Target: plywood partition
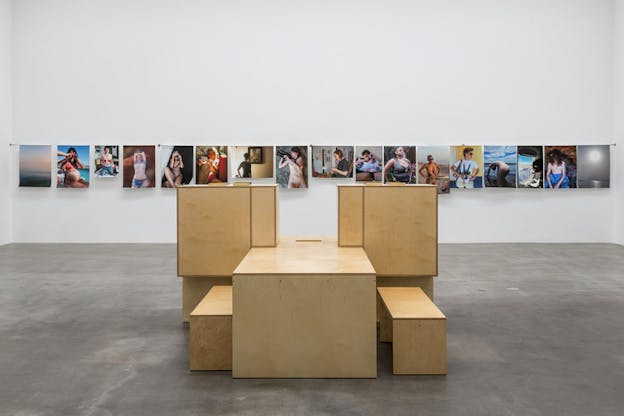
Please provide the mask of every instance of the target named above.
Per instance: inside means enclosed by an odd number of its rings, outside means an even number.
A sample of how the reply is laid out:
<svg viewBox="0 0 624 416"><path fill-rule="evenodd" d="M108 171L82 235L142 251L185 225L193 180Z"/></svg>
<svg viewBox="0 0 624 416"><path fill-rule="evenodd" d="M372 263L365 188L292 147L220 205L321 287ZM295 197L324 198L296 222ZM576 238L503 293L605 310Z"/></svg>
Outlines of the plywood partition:
<svg viewBox="0 0 624 416"><path fill-rule="evenodd" d="M434 186L406 186L369 187L364 189L364 248L379 276L437 276L437 192Z"/></svg>
<svg viewBox="0 0 624 416"><path fill-rule="evenodd" d="M276 186L258 186L251 188L251 239L251 247L276 247L278 240L278 192Z"/></svg>
<svg viewBox="0 0 624 416"><path fill-rule="evenodd" d="M338 186L338 245L344 247L363 247L363 196L364 188L359 186Z"/></svg>
<svg viewBox="0 0 624 416"><path fill-rule="evenodd" d="M186 186L177 189L178 251L178 276L231 276L233 271L252 246L275 246L277 242L277 202L278 196L277 185L247 185L245 186Z"/></svg>
<svg viewBox="0 0 624 416"><path fill-rule="evenodd" d="M338 218L339 242L341 246L362 246L374 266L377 276L408 277L437 275L437 195L435 186L423 185L388 185L376 186L354 185L339 185L339 214Z"/></svg>

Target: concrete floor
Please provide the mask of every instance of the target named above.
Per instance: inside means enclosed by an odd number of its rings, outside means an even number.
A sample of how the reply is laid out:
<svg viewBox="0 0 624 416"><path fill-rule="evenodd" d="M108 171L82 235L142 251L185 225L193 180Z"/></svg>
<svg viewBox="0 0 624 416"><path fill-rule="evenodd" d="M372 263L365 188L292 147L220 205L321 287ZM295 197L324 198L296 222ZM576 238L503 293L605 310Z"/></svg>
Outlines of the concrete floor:
<svg viewBox="0 0 624 416"><path fill-rule="evenodd" d="M0 247L0 415L139 415L278 414L363 415L620 415L624 413L624 247L609 245L457 245L440 247L440 275L436 281L436 302L448 318L448 377L391 376L391 345L379 344L379 378L372 380L232 380L229 373L188 373L188 328L180 322L181 282L175 275L175 245L51 245L12 245Z"/></svg>

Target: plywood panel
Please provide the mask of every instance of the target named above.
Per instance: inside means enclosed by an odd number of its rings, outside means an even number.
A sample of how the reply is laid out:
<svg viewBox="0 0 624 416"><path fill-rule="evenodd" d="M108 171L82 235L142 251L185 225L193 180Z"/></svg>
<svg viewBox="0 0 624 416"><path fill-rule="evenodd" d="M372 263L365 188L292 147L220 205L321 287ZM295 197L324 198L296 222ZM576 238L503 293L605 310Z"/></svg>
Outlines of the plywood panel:
<svg viewBox="0 0 624 416"><path fill-rule="evenodd" d="M193 315L190 319L189 342L189 363L190 369L194 371L201 370L232 370L232 316L219 316Z"/></svg>
<svg viewBox="0 0 624 416"><path fill-rule="evenodd" d="M235 275L233 281L233 377L241 378L254 377L317 377L328 378L335 377L368 378L376 377L375 275Z"/></svg>
<svg viewBox="0 0 624 416"><path fill-rule="evenodd" d="M359 186L338 186L338 242L340 246L348 246L361 247L363 243L363 187Z"/></svg>
<svg viewBox="0 0 624 416"><path fill-rule="evenodd" d="M434 278L430 276L377 276L377 287L420 287L427 296L434 302Z"/></svg>
<svg viewBox="0 0 624 416"><path fill-rule="evenodd" d="M178 205L178 276L230 276L235 268L251 248L251 204L249 187L209 187L177 187Z"/></svg>
<svg viewBox="0 0 624 416"><path fill-rule="evenodd" d="M338 247L335 240L305 241L299 242L290 240L286 240L277 247L273 248L252 248L235 270L235 274L327 274L374 274L375 272L366 254L362 248L352 247Z"/></svg>
<svg viewBox="0 0 624 416"><path fill-rule="evenodd" d="M399 186L364 187L364 248L374 267L378 276L388 275L393 276L405 275L414 276L437 276L437 195L435 186Z"/></svg>
<svg viewBox="0 0 624 416"><path fill-rule="evenodd" d="M442 319L414 320L398 319L393 321L393 374L431 375L442 374L447 374L446 343L446 320Z"/></svg>
<svg viewBox="0 0 624 416"><path fill-rule="evenodd" d="M209 291L191 313L191 317L196 316L219 316L217 315L226 316L232 316L232 285L214 285Z"/></svg>
<svg viewBox="0 0 624 416"><path fill-rule="evenodd" d="M251 189L251 234L252 238L251 247L273 247L277 245L277 224L278 220L277 207L277 186L253 187Z"/></svg>
<svg viewBox="0 0 624 416"><path fill-rule="evenodd" d="M420 287L378 287L377 290L387 310L390 314L393 320L400 319L411 319L415 318L422 319L445 319L444 315L422 290Z"/></svg>
<svg viewBox="0 0 624 416"><path fill-rule="evenodd" d="M189 322L190 314L210 290L215 285L232 285L232 278L229 276L224 276L222 277L183 277L182 304L183 322Z"/></svg>

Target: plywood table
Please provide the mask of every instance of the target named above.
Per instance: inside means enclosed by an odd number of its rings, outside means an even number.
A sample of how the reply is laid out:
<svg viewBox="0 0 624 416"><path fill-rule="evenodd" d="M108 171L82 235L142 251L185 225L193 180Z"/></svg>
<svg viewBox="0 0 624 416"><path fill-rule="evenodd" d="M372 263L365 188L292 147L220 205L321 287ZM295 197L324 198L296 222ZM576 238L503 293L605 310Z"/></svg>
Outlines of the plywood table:
<svg viewBox="0 0 624 416"><path fill-rule="evenodd" d="M338 247L336 240L300 241L282 239L278 248L252 248L235 270L233 276L233 378L294 378L298 377L341 378L376 378L376 311L375 272L364 250L358 247Z"/></svg>

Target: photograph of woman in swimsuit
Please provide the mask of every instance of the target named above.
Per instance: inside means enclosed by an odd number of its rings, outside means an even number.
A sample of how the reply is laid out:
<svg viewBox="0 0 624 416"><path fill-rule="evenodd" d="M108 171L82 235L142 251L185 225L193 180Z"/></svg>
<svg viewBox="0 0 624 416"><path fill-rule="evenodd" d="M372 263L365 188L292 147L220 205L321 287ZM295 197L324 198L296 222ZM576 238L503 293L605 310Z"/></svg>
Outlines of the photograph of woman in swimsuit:
<svg viewBox="0 0 624 416"><path fill-rule="evenodd" d="M450 179L449 162L450 150L448 146L419 146L417 149L418 173L418 184L424 184L435 185L438 189L438 194L446 194L450 193Z"/></svg>
<svg viewBox="0 0 624 416"><path fill-rule="evenodd" d="M385 164L383 172L384 172L384 183L399 182L409 184L415 184L417 180L416 175L416 151L415 147L405 146L384 146L384 158Z"/></svg>
<svg viewBox="0 0 624 416"><path fill-rule="evenodd" d="M276 183L282 188L294 189L297 188L307 188L307 146L276 146Z"/></svg>
<svg viewBox="0 0 624 416"><path fill-rule="evenodd" d="M155 146L123 146L123 187L136 189L145 188L155 188Z"/></svg>
<svg viewBox="0 0 624 416"><path fill-rule="evenodd" d="M163 145L161 148L161 165L162 171L161 186L164 188L175 188L180 186L189 184L193 177L193 146L179 146Z"/></svg>
<svg viewBox="0 0 624 416"><path fill-rule="evenodd" d="M71 146L59 145L57 148L57 188L89 188L89 146Z"/></svg>

